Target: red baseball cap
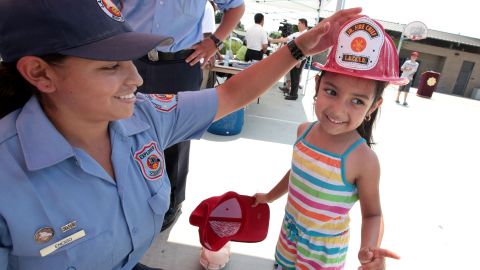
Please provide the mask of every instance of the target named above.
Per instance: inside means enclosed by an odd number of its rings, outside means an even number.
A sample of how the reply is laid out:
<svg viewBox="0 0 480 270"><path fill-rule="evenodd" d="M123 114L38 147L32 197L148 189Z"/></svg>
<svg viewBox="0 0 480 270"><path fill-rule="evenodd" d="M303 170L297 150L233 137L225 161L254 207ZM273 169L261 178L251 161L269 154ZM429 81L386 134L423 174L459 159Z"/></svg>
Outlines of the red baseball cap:
<svg viewBox="0 0 480 270"><path fill-rule="evenodd" d="M255 201L254 197L250 196L240 195L234 192L228 192L223 195L209 198L201 202L195 209L190 216L190 224L199 227L199 235L202 246L212 251L217 251L223 247L228 241L247 242L259 242L265 239L268 233L269 219L269 209L268 204L260 204L254 207L252 206Z"/></svg>

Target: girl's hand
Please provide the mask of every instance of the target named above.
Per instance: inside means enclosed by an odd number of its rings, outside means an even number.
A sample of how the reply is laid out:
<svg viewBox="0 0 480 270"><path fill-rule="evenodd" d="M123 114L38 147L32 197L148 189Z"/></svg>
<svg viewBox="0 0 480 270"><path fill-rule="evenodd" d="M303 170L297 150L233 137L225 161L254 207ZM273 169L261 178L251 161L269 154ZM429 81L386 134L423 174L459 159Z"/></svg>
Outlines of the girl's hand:
<svg viewBox="0 0 480 270"><path fill-rule="evenodd" d="M310 30L295 39L295 42L299 48L303 53L306 56L314 55L323 51L327 49L333 45L338 37L338 33L343 24L353 18L358 17L362 9L358 7L359 8L354 8L342 10L337 12L331 16L323 20L318 24Z"/></svg>
<svg viewBox="0 0 480 270"><path fill-rule="evenodd" d="M362 266L357 269L362 270L383 270L386 268L385 259L387 257L396 259L400 259L400 256L393 252L388 250L374 247L364 247L359 250L358 258Z"/></svg>
<svg viewBox="0 0 480 270"><path fill-rule="evenodd" d="M267 197L267 193L256 193L254 196L255 200L254 204L252 206L254 207L258 205L258 204L265 203L270 203L270 202Z"/></svg>

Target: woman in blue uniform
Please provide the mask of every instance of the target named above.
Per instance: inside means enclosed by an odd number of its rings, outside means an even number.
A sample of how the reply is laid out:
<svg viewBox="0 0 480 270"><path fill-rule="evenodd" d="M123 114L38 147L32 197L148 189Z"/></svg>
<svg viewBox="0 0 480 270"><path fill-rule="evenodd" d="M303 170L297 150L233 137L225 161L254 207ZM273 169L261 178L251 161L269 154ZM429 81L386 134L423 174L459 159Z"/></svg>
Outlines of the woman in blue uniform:
<svg viewBox="0 0 480 270"><path fill-rule="evenodd" d="M33 1L1 0L0 8L0 54L3 59L0 71L0 270L35 269L133 269L160 229L169 201L170 187L164 167L163 149L180 141L200 138L211 122L248 104L273 84L303 56L317 53L329 47L341 24L359 13L360 9L345 10L325 20L318 26L265 60L244 71L215 89L192 92L182 92L177 95L146 95L134 93L143 82L130 60L141 56L160 43L169 44L170 39L131 31L118 9L108 0L88 0L66 1L51 0Z"/></svg>

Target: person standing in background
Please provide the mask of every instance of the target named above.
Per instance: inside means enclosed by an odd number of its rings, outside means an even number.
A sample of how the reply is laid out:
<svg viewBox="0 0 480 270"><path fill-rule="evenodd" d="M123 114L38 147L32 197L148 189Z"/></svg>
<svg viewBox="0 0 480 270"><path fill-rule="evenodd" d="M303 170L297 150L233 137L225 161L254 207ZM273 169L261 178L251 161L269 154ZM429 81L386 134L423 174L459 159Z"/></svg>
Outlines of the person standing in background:
<svg viewBox="0 0 480 270"><path fill-rule="evenodd" d="M200 89L203 76L200 62L203 58L203 67L208 62L240 20L244 12L244 0L213 0L224 13L221 23L213 34L204 39L202 29L202 22L206 5L206 0L177 0L173 1L157 0L144 1L138 0L117 0L127 21L135 31L174 37L174 43L168 46L157 47L144 56L134 62L136 67L144 82L138 89L139 92L150 94L175 94L180 91L187 91ZM164 250L171 229L181 212L181 204L184 200L189 161L190 142L186 141L173 145L165 151L166 169L171 185L170 207L165 215L162 232L152 245L142 262L150 266L156 261L156 257Z"/></svg>
<svg viewBox="0 0 480 270"><path fill-rule="evenodd" d="M260 13L256 13L254 17L255 24L249 28L246 32L246 37L245 35L247 49L245 57L246 62L253 60L260 60L263 58L263 54L266 52L268 45L267 32L263 29L264 21L264 15Z"/></svg>
<svg viewBox="0 0 480 270"><path fill-rule="evenodd" d="M404 92L404 96L403 105L406 106L408 105L407 101L407 97L411 86L413 82L413 78L418 68L419 64L419 63L415 61L417 60L419 53L415 51L411 53L410 60L405 61L403 65L401 67L402 74L401 75L402 78L408 78L410 82L406 85L402 86L399 87L397 96L396 101L396 103L400 104L399 100L401 92Z"/></svg>
<svg viewBox="0 0 480 270"><path fill-rule="evenodd" d="M295 67L291 69L290 74L290 78L291 82L290 85L290 89L285 89L284 93L289 93L285 97L286 100L296 100L298 97L298 92L301 76L302 71L306 61L306 58L298 63ZM298 20L298 31L286 37L279 38L275 39L271 39L268 41L275 43L284 43L293 40L308 30L308 23L306 19L302 18Z"/></svg>

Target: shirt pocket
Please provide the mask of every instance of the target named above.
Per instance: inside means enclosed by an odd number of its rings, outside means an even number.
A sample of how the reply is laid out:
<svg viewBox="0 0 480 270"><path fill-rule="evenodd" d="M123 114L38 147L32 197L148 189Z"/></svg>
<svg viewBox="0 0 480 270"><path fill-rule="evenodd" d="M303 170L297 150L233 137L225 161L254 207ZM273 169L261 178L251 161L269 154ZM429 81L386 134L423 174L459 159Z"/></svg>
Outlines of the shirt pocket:
<svg viewBox="0 0 480 270"><path fill-rule="evenodd" d="M45 269L82 269L86 270L105 269L113 268L113 241L112 232L106 231L96 235L89 235L87 231L85 236L68 244L61 247L49 254L41 258L40 250L48 246L39 248L34 256L22 256L21 254L17 254L19 267L21 269L36 269L40 270Z"/></svg>
<svg viewBox="0 0 480 270"><path fill-rule="evenodd" d="M148 199L148 203L153 213L154 221L154 235L158 233L161 230L164 218L164 216L169 207L170 201L170 194L167 190L166 188L162 188L160 191Z"/></svg>

